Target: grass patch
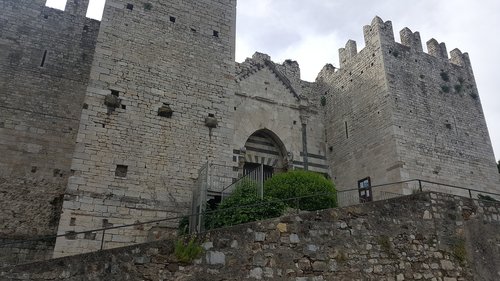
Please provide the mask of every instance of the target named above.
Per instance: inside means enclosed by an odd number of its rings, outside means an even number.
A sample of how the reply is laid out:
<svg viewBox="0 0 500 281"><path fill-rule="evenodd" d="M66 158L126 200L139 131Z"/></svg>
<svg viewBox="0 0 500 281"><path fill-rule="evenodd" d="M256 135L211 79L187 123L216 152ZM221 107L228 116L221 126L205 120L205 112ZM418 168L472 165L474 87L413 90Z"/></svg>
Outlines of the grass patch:
<svg viewBox="0 0 500 281"><path fill-rule="evenodd" d="M452 249L453 255L457 260L459 260L462 265L466 262L467 258L467 253L464 239L459 239L452 245Z"/></svg>
<svg viewBox="0 0 500 281"><path fill-rule="evenodd" d="M198 241L193 237L188 241L181 239L180 239L175 242L175 247L174 254L179 262L186 263L190 263L194 260L200 257L203 252L203 249Z"/></svg>
<svg viewBox="0 0 500 281"><path fill-rule="evenodd" d="M395 258L397 257L393 250L389 237L385 235L382 235L377 238L377 242L380 246L381 250L387 254L389 258Z"/></svg>

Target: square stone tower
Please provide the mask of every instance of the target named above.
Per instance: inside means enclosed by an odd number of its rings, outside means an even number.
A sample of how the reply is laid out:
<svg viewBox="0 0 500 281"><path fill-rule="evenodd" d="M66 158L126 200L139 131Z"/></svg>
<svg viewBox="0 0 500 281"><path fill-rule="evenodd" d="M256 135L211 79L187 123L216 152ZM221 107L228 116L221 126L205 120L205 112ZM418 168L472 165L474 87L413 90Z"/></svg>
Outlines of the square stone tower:
<svg viewBox="0 0 500 281"><path fill-rule="evenodd" d="M327 140L330 152L328 156L338 189L356 188L358 181L370 177L372 185L415 179L420 179L488 191L498 191L500 184L487 128L468 55L456 49L452 51L449 59L444 43L439 44L433 38L427 42L428 53L423 52L419 33L406 28L401 31L401 43L395 43L391 21L384 22L377 16L370 25L364 27L365 48L358 53L355 42L351 40L340 51L340 69L336 71L327 67L319 74L318 81L328 86L326 114ZM384 189L388 192L411 193L415 186L395 185ZM375 197L382 195L375 192Z"/></svg>
<svg viewBox="0 0 500 281"><path fill-rule="evenodd" d="M229 147L232 140L232 131L229 92L234 91L234 67L236 0L167 1L153 0L146 3L141 1L109 0L106 4L98 38L71 168L73 175L69 180L58 230L59 234L114 225L172 217L188 211L192 189L200 166L208 160L232 160L232 155ZM91 251L99 249L102 232L95 235L79 235L73 240L64 237L57 240L54 255L60 256ZM150 233L142 229L108 231L104 239L107 248L146 240ZM209 115L218 119L217 128L208 128L204 122Z"/></svg>

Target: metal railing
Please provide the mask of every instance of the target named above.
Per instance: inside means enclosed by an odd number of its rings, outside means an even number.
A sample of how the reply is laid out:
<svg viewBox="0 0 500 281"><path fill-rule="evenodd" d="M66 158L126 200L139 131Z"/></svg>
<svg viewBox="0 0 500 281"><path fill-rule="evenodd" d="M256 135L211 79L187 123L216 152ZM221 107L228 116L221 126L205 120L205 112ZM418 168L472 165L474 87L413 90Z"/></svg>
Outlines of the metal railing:
<svg viewBox="0 0 500 281"><path fill-rule="evenodd" d="M220 194L222 202L226 196L227 197L235 190L237 186L246 182L250 182L256 185L256 193L261 199L263 198L264 170L264 166L260 164L260 166L249 172L245 176L241 177L234 182L222 189Z"/></svg>
<svg viewBox="0 0 500 281"><path fill-rule="evenodd" d="M191 212L191 214L143 222L100 228L77 232L70 232L63 234L47 236L19 241L14 241L0 244L0 249L4 249L16 244L39 242L49 241L64 237L68 239L78 239L78 236L98 233L103 235L95 237L100 238L100 250L105 249L105 236L107 231L133 227L142 227L148 225L156 225L166 222L177 222L187 217L188 219L199 218L211 214L219 212L226 212L237 209L244 208L258 208L263 206L280 202L293 202L293 204L288 204L295 206L295 210L299 213L301 204L307 198L329 195L332 193L322 193L306 196L268 201L263 203L209 211L197 212ZM406 189L411 189L410 193L432 191L468 197L475 200L484 200L485 196L490 200L500 201L500 194L452 185L423 180L415 179L410 180L370 186L374 192L374 201L389 199L405 195L400 192L397 192L395 187ZM340 207L349 205L340 202L347 202L351 205L365 203L359 200L358 189L349 189L336 192L337 198L337 205ZM12 266L17 264L6 264L1 266ZM42 260L31 260L23 262L33 262ZM205 230L195 231L202 234ZM130 245L136 243L131 242L123 245Z"/></svg>
<svg viewBox="0 0 500 281"><path fill-rule="evenodd" d="M232 185L237 177L237 171L234 171L233 167L213 163L209 161L204 164L199 170L198 177L193 193L191 211L191 213L203 214L206 210L206 204L210 196L217 194L222 194L227 187ZM190 232L199 232L203 231L203 217L200 215L189 218L189 228Z"/></svg>

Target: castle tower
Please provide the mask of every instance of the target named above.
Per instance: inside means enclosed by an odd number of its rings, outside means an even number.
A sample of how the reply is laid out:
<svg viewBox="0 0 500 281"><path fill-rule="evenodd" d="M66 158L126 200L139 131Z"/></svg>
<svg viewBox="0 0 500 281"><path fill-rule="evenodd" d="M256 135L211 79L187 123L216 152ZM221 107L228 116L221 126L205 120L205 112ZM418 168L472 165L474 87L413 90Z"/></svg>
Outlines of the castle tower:
<svg viewBox="0 0 500 281"><path fill-rule="evenodd" d="M200 167L207 161L232 160L229 148L232 139L232 131L229 93L234 91L235 14L236 0L190 1L150 1L146 4L136 1L117 0L106 3L83 110L71 167L73 175L69 180L58 230L59 234L177 216L188 213L192 190ZM60 256L99 250L102 232L70 238L64 237L57 240L54 256ZM146 241L152 225L140 229L108 231L104 239L106 248ZM210 115L218 120L217 128L208 128L204 120Z"/></svg>
<svg viewBox="0 0 500 281"><path fill-rule="evenodd" d="M45 7L45 0L1 0L0 5L0 201L0 239L1 243L31 239L42 236L55 235L68 178L71 174L70 165L81 112L100 23L85 17L88 1L68 1L68 8L64 11ZM20 252L19 261L35 259L50 255L54 241L47 240L36 243L13 244L11 248L2 248L0 256L0 264Z"/></svg>
<svg viewBox="0 0 500 281"><path fill-rule="evenodd" d="M357 182L370 178L372 185L415 179L440 182L487 191L498 191L499 181L492 148L468 56L457 49L453 50L449 60L445 44L432 39L427 44L429 53L423 53L419 33L406 28L401 31L401 44L395 42L391 22L385 22L376 17L370 25L364 27L365 48L358 53L355 42L350 40L345 47L339 51L341 69L337 71L325 68L318 77L318 81L330 88L326 108L327 140L330 152L328 156L337 185L341 189L356 188ZM388 192L409 193L418 186L396 185L384 189ZM374 194L380 198L385 195Z"/></svg>

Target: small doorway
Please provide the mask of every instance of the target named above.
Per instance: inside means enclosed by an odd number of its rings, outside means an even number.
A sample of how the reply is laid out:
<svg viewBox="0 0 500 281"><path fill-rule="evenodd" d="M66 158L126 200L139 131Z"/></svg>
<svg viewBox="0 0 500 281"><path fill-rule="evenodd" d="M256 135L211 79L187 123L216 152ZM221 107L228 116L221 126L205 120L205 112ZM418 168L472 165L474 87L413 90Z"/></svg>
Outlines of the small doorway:
<svg viewBox="0 0 500 281"><path fill-rule="evenodd" d="M373 197L371 185L371 181L370 177L368 177L358 181L358 185L359 199L360 203L364 203L373 201Z"/></svg>

